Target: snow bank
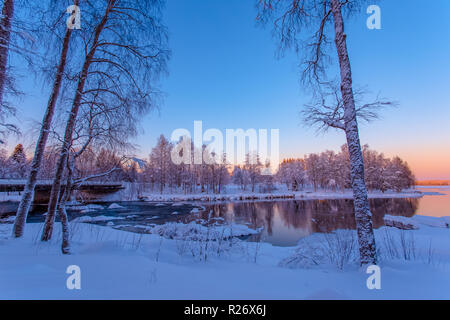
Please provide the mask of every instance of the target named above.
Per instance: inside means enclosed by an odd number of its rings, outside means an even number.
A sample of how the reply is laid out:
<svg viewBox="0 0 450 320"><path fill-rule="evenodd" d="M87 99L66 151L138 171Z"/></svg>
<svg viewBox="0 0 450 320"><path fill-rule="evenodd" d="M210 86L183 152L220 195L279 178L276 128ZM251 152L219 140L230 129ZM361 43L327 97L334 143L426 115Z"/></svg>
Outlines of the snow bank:
<svg viewBox="0 0 450 320"><path fill-rule="evenodd" d="M151 202L157 201L176 202L198 201L207 202L230 201L258 200L286 199L295 199L294 193L282 194L248 193L250 194L202 194L180 195L173 195L169 194L165 195L160 195L146 194L143 198L143 200Z"/></svg>
<svg viewBox="0 0 450 320"><path fill-rule="evenodd" d="M432 227L443 228L450 228L450 216L444 217L436 217L416 215L412 217L395 216L389 215L384 216L385 225L389 227L393 227L406 230L419 229L420 225Z"/></svg>
<svg viewBox="0 0 450 320"><path fill-rule="evenodd" d="M15 219L15 216L11 216L1 219L0 220L0 224L9 224L14 223Z"/></svg>
<svg viewBox="0 0 450 320"><path fill-rule="evenodd" d="M95 204L82 205L78 204L73 204L75 205L67 205L67 208L71 208L69 209L73 211L78 211L81 213L87 213L94 212L99 210L103 210L104 208L103 206Z"/></svg>
<svg viewBox="0 0 450 320"><path fill-rule="evenodd" d="M97 216L93 217L89 216L84 216L77 218L76 218L71 222L80 223L86 223L99 222L117 220L122 220L126 219L124 217L120 217L108 216L100 215L102 216Z"/></svg>
<svg viewBox="0 0 450 320"><path fill-rule="evenodd" d="M213 224L209 225L203 225L194 221L188 224L178 223L169 223L154 226L150 231L151 233L160 235L170 239L184 239L196 241L201 240L210 240L225 239L233 237L238 237L261 233L262 227L256 230L252 229L245 225L236 224L224 225Z"/></svg>
<svg viewBox="0 0 450 320"><path fill-rule="evenodd" d="M450 224L450 217L434 217L426 216L416 215L411 218L412 219L421 224L426 225L432 227L449 228Z"/></svg>
<svg viewBox="0 0 450 320"><path fill-rule="evenodd" d="M365 284L369 275L350 259L349 265L341 270L332 265L289 268L280 267L279 263L296 252L297 248L275 247L266 243L245 242L237 239L232 243L226 243L227 254L215 254L209 249L207 258L200 261L194 258L192 253L195 248L205 249L205 247L184 247L191 242L177 239L162 238L157 234L136 234L92 224L71 224L72 255L65 256L60 253L60 240L61 228L59 222L55 226L53 239L47 243L42 243L38 240L44 224L26 224L24 239L11 239L12 224L0 224L0 299L234 299L331 299L335 298L358 299L450 299L450 274L448 268L450 260L450 229L421 224L418 230L400 230L384 227L374 231L380 250L384 251L382 236L386 231L400 238L402 234L413 235L418 258L409 260L399 259L381 259L379 264L382 273L381 290L368 290ZM80 265L82 278L82 290L68 290L65 285L68 276L66 272L68 265ZM219 240L208 244L208 249L214 244L213 250L219 248ZM434 256L429 259L430 243ZM320 235L316 234L309 239L313 242ZM328 239L322 236L323 242Z"/></svg>
<svg viewBox="0 0 450 320"><path fill-rule="evenodd" d="M384 219L385 225L389 227L394 227L400 229L409 230L416 229L420 228L418 222L414 221L413 219L401 216L384 215Z"/></svg>
<svg viewBox="0 0 450 320"><path fill-rule="evenodd" d="M115 203L111 204L109 207L108 205L108 209L124 209L124 207L119 205Z"/></svg>
<svg viewBox="0 0 450 320"><path fill-rule="evenodd" d="M213 202L236 201L276 200L291 199L295 199L312 200L317 199L321 200L330 199L353 199L353 194L351 190L341 191L319 190L315 192L313 191L300 191L294 192L286 190L279 190L269 193L246 192L238 189L232 189L230 193L222 194L206 194L202 193L196 194L158 194L146 193L142 196L142 200L152 202L156 202L160 201L167 202L175 202L173 203L192 201ZM418 198L423 196L423 193L417 190L408 190L401 192L396 192L390 191L384 192L376 191L368 192L369 198Z"/></svg>
<svg viewBox="0 0 450 320"><path fill-rule="evenodd" d="M20 202L22 196L20 192L0 192L0 202L8 202L6 201Z"/></svg>
<svg viewBox="0 0 450 320"><path fill-rule="evenodd" d="M279 265L283 267L294 268L305 268L333 266L340 270L348 265L357 262L359 257L358 250L356 232L352 230L337 230L332 233L326 234L318 233L300 240L296 249L293 254L281 261Z"/></svg>
<svg viewBox="0 0 450 320"><path fill-rule="evenodd" d="M184 206L186 204L182 203L174 203L173 202L172 207Z"/></svg>

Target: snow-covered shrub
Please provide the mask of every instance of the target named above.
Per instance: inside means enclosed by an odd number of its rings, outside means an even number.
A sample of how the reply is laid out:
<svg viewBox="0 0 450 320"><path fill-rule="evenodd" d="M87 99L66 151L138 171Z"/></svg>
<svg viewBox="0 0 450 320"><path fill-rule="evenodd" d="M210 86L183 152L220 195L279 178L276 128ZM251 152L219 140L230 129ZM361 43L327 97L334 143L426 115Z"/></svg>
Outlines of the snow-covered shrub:
<svg viewBox="0 0 450 320"><path fill-rule="evenodd" d="M356 233L352 230L337 230L332 233L323 233L317 234L301 239L295 252L290 256L282 260L279 264L281 266L291 268L309 268L317 266L332 265L341 270L348 264L356 263L359 257Z"/></svg>
<svg viewBox="0 0 450 320"><path fill-rule="evenodd" d="M171 222L160 225L156 225L150 229L150 233L159 235L171 239L188 239L194 241L201 241L209 239L210 240L217 241L221 239L226 239L236 237L246 236L259 233L261 229L254 230L245 225L233 224L224 224L216 222L212 220L205 220L199 219L186 224L184 223Z"/></svg>
<svg viewBox="0 0 450 320"><path fill-rule="evenodd" d="M220 256L225 253L230 251L236 243L240 241L237 237L245 236L258 233L262 230L254 230L244 225L230 224L225 224L212 218L210 214L207 220L199 219L188 224L178 223L167 223L163 225L154 226L150 232L154 234L158 234L162 237L176 240L177 251L180 256L188 254L201 261L206 261L211 256Z"/></svg>
<svg viewBox="0 0 450 320"><path fill-rule="evenodd" d="M409 260L416 260L419 256L417 251L416 244L413 232L403 230L399 230L392 228L385 228L381 235L381 241L380 257L387 259L399 259L408 261Z"/></svg>
<svg viewBox="0 0 450 320"><path fill-rule="evenodd" d="M211 256L218 256L218 257L227 252L233 247L233 242L238 241L236 238L231 235L229 227L210 224L206 226L190 224L189 228L184 230L183 236L177 238L177 247L179 255L183 255L186 253L190 253L192 257L201 261L206 261Z"/></svg>
<svg viewBox="0 0 450 320"><path fill-rule="evenodd" d="M259 256L261 247L261 243L263 240L263 236L262 234L258 234L253 237L253 241L247 241L245 250L246 256L248 261L256 264Z"/></svg>

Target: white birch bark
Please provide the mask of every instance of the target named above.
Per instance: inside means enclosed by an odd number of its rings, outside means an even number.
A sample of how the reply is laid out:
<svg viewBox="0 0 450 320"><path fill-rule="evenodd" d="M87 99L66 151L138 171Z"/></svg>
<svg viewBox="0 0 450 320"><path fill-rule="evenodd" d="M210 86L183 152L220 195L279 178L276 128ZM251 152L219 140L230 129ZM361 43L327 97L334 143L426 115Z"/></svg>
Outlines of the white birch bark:
<svg viewBox="0 0 450 320"><path fill-rule="evenodd" d="M344 24L341 9L341 4L339 0L331 0L332 8L332 12L334 20L335 40L339 61L341 80L341 91L344 107L344 116L345 130L350 160L351 172L351 183L353 191L356 226L358 237L360 256L361 265L372 264L376 264L376 250L371 215L366 186L364 178L364 164L360 142L356 113L355 103L353 94L351 68L346 42L346 35L344 31Z"/></svg>
<svg viewBox="0 0 450 320"><path fill-rule="evenodd" d="M92 44L84 62L82 70L78 83L73 103L66 126L64 140L60 156L57 163L55 177L53 183L48 207L48 211L41 239L43 241L47 241L51 239L57 207L60 196L62 181L64 172L72 143L73 131L75 127L76 120L81 103L81 101L90 66L91 65L96 51L100 36L105 27L110 13L117 0L110 0L101 21L96 27Z"/></svg>
<svg viewBox="0 0 450 320"><path fill-rule="evenodd" d="M58 215L60 219L62 227L62 239L61 250L63 254L70 254L70 231L68 218L66 210L66 202L70 199L72 191L73 183L73 172L75 164L75 158L68 160L68 164L67 168L68 170L68 174L66 184L64 188L63 194L59 202L58 209Z"/></svg>
<svg viewBox="0 0 450 320"><path fill-rule="evenodd" d="M13 237L21 237L24 232L24 228L26 221L34 195L34 191L37 181L40 168L43 158L51 124L55 110L62 83L62 79L65 69L70 41L73 29L67 28L64 39L59 63L52 90L42 124L39 137L37 141L30 171L18 209L15 222L13 229ZM79 0L75 0L75 5L78 5Z"/></svg>

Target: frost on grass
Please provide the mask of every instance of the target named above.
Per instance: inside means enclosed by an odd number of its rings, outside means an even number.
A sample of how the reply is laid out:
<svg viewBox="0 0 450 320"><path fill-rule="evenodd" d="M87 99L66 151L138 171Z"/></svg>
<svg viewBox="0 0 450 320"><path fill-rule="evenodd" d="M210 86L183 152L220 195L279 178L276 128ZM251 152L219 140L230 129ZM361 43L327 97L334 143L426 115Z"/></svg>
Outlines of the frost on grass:
<svg viewBox="0 0 450 320"><path fill-rule="evenodd" d="M299 241L298 246L292 255L282 260L279 265L283 267L294 268L312 268L318 266L334 266L341 271L347 265L356 263L359 258L357 239L356 232L352 230L337 230L332 233L325 233L317 234L304 238Z"/></svg>
<svg viewBox="0 0 450 320"><path fill-rule="evenodd" d="M200 219L187 224L177 223L167 223L163 225L155 225L149 232L162 236L161 239L165 238L175 240L177 253L181 256L188 255L197 260L206 262L211 256L220 257L225 254L230 252L237 247L240 242L239 237L260 233L261 229L254 230L244 225L230 224L220 224L209 218L208 220L204 220Z"/></svg>
<svg viewBox="0 0 450 320"><path fill-rule="evenodd" d="M359 258L358 246L356 232L352 230L337 230L332 233L326 234L314 234L300 240L297 247L293 253L279 263L279 266L296 269L307 269L311 268L332 266L340 270L344 269L348 266L357 266ZM428 264L436 264L436 248L431 239L426 243L422 240L420 247L417 238L416 240L417 229L408 229L393 227L384 227L377 230L377 245L378 243L377 258L383 263L397 261L416 261ZM401 223L413 223L415 220L407 219ZM431 224L432 219L423 219ZM439 224L436 220L435 224Z"/></svg>
<svg viewBox="0 0 450 320"><path fill-rule="evenodd" d="M382 231L381 236L381 241L379 241L381 244L381 257L385 259L395 260L403 258L405 260L410 260L416 257L416 247L414 237L411 233L406 234L406 232L402 230L399 232L395 232L398 230L387 228Z"/></svg>
<svg viewBox="0 0 450 320"><path fill-rule="evenodd" d="M401 230L394 228L385 228L379 232L377 242L380 243L380 248L379 257L385 261L416 261L428 264L437 264L441 261L437 261L436 252L436 243L433 243L433 238L425 239L417 239L418 232L407 230Z"/></svg>
<svg viewBox="0 0 450 320"><path fill-rule="evenodd" d="M217 224L206 224L201 219L187 224L173 222L155 226L151 229L151 233L159 235L169 239L186 239L194 241L210 240L215 241L215 240L252 235L261 232L261 229L252 229L245 225L233 224L227 224L223 225Z"/></svg>

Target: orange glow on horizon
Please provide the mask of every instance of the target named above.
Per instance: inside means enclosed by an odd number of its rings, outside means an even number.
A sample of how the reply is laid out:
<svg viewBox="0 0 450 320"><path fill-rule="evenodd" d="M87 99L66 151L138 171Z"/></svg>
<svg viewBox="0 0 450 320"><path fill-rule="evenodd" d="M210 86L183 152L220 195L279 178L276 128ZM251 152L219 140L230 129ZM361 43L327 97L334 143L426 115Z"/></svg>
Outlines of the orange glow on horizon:
<svg viewBox="0 0 450 320"><path fill-rule="evenodd" d="M397 155L407 162L418 180L450 180L450 148L444 146L440 144L430 142L430 143L426 145L420 144L397 149L398 150L386 150L386 156L392 157L392 156Z"/></svg>
<svg viewBox="0 0 450 320"><path fill-rule="evenodd" d="M411 169L415 175L417 180L450 180L450 148L427 145L429 146L417 146L414 148L408 148L393 150L383 150L380 148L374 148L376 151L384 153L386 157L398 156L409 164ZM298 153L282 152L280 157L280 161L286 158L292 158L303 157L304 154L298 156Z"/></svg>

